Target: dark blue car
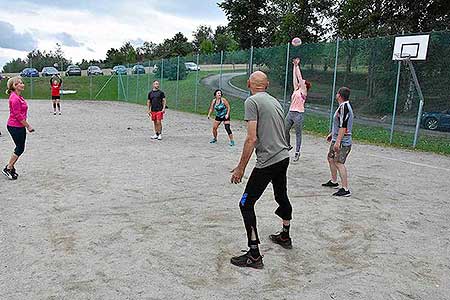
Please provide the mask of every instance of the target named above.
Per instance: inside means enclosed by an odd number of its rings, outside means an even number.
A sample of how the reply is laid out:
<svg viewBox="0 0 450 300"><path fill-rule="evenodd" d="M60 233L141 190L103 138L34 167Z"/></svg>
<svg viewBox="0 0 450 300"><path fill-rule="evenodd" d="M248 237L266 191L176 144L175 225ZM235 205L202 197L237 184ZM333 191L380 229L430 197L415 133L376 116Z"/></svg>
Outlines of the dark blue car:
<svg viewBox="0 0 450 300"><path fill-rule="evenodd" d="M432 130L450 130L450 109L440 112L426 112L422 114L421 123L422 126L427 129Z"/></svg>
<svg viewBox="0 0 450 300"><path fill-rule="evenodd" d="M39 73L37 69L33 68L25 68L20 74L21 77L39 77Z"/></svg>

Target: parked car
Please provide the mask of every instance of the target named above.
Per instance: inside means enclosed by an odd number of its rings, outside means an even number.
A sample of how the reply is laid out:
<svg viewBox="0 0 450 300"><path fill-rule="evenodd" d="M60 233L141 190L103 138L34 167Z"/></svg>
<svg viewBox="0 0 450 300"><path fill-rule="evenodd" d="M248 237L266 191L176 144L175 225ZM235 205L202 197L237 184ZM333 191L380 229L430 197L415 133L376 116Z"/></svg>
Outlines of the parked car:
<svg viewBox="0 0 450 300"><path fill-rule="evenodd" d="M58 75L60 74L56 68L54 67L44 67L41 72L41 76L45 76L43 77L50 76Z"/></svg>
<svg viewBox="0 0 450 300"><path fill-rule="evenodd" d="M146 74L145 69L143 65L136 65L134 66L133 66L132 70L132 74Z"/></svg>
<svg viewBox="0 0 450 300"><path fill-rule="evenodd" d="M65 73L66 76L81 76L81 71L80 67L79 67L75 65L69 65Z"/></svg>
<svg viewBox="0 0 450 300"><path fill-rule="evenodd" d="M448 109L441 112L426 112L422 114L421 121L421 125L425 128L431 130L436 130L440 129L445 130L450 130L450 109Z"/></svg>
<svg viewBox="0 0 450 300"><path fill-rule="evenodd" d="M111 72L111 74L116 75L127 75L127 68L125 66L121 65L116 65L118 66L114 66Z"/></svg>
<svg viewBox="0 0 450 300"><path fill-rule="evenodd" d="M186 62L185 65L187 71L200 71L200 68L196 63L192 62Z"/></svg>
<svg viewBox="0 0 450 300"><path fill-rule="evenodd" d="M103 75L103 72L101 68L97 66L89 66L87 70L87 74L88 76L95 75Z"/></svg>
<svg viewBox="0 0 450 300"><path fill-rule="evenodd" d="M37 69L33 68L24 68L20 74L20 76L25 77L39 77L39 73Z"/></svg>

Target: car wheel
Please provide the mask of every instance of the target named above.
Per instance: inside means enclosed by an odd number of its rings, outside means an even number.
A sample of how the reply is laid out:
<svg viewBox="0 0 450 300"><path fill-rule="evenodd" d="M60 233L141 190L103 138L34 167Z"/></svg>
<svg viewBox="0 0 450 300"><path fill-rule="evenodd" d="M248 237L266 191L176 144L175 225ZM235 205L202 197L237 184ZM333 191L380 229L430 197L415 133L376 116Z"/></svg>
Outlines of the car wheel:
<svg viewBox="0 0 450 300"><path fill-rule="evenodd" d="M425 128L426 128L430 130L436 130L438 127L439 123L437 119L435 118L428 118L427 120L426 118L425 124Z"/></svg>

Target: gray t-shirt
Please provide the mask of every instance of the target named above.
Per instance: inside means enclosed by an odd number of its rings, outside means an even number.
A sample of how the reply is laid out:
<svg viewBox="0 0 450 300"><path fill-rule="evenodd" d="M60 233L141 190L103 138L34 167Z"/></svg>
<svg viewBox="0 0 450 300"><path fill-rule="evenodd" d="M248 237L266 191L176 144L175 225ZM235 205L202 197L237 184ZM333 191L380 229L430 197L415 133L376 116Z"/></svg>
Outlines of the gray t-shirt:
<svg viewBox="0 0 450 300"><path fill-rule="evenodd" d="M281 161L289 157L289 147L285 137L284 124L284 115L283 110L279 102L272 96L265 92L261 92L247 98L245 102L245 121L257 121L257 132L256 155L257 157L256 168L264 168Z"/></svg>
<svg viewBox="0 0 450 300"><path fill-rule="evenodd" d="M340 128L346 128L341 144L344 146L352 146L352 135L353 119L354 117L352 108L349 102L347 101L342 103L341 103L334 114L332 130L332 141L335 142L337 138L338 134Z"/></svg>

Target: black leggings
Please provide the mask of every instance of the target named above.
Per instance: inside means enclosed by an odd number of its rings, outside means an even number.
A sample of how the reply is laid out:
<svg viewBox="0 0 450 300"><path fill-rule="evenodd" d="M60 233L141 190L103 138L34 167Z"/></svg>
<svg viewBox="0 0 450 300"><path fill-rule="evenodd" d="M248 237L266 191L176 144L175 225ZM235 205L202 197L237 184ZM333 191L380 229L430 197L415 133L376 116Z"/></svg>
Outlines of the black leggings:
<svg viewBox="0 0 450 300"><path fill-rule="evenodd" d="M26 130L25 127L17 127L7 126L7 129L11 136L16 146L16 147L13 153L20 157L23 153L25 149L26 134Z"/></svg>
<svg viewBox="0 0 450 300"><path fill-rule="evenodd" d="M260 242L258 236L256 225L256 217L254 207L256 203L270 182L272 182L275 199L279 206L274 213L284 220L292 220L292 208L287 193L287 170L289 163L289 158L287 158L273 165L260 169L254 168L248 181L243 195L239 204L243 218L245 227L247 232L248 244L250 246L252 229L253 227L258 245Z"/></svg>

